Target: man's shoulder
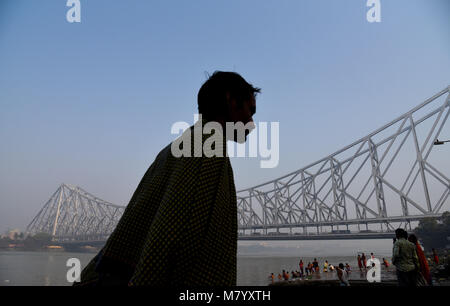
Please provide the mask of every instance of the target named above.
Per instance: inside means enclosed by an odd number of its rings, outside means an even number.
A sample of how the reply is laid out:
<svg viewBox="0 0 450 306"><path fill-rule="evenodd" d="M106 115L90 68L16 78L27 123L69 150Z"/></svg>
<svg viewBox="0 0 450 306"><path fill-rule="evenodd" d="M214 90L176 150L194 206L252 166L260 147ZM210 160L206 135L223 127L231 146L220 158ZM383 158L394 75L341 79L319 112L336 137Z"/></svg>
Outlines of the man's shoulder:
<svg viewBox="0 0 450 306"><path fill-rule="evenodd" d="M159 166L163 165L167 161L170 156L170 144L169 144L160 151L156 156L153 162L152 163L151 167L155 167L159 168Z"/></svg>
<svg viewBox="0 0 450 306"><path fill-rule="evenodd" d="M397 246L401 245L405 247L411 248L415 248L415 245L411 242L405 239L398 239L394 245L398 245Z"/></svg>
<svg viewBox="0 0 450 306"><path fill-rule="evenodd" d="M209 157L202 154L202 155L197 157L193 156L177 156L173 154L172 147L172 142L166 146L159 152L151 166L152 167L159 170L166 169L173 169L171 170L179 169L176 171L185 171L185 169L194 169L202 171L215 169L219 170L220 168L222 172L226 174L227 168L232 168L230 161L228 156L213 156Z"/></svg>
<svg viewBox="0 0 450 306"><path fill-rule="evenodd" d="M409 241L407 241L409 248L416 250L414 249L416 249L416 245L413 243Z"/></svg>
<svg viewBox="0 0 450 306"><path fill-rule="evenodd" d="M177 152L175 143L171 142L163 149L161 151L158 155L158 157L169 156L174 159L178 161L184 161L192 159L193 160L207 160L211 162L218 163L229 163L229 157L227 153L223 151L223 154L214 154L214 151L209 151L205 152L201 146L199 151L192 145L189 152Z"/></svg>
<svg viewBox="0 0 450 306"><path fill-rule="evenodd" d="M401 245L403 245L403 243L401 239L397 239L394 244L394 248L397 248Z"/></svg>
<svg viewBox="0 0 450 306"><path fill-rule="evenodd" d="M408 240L406 239L401 239L397 240L398 242L398 243L410 246L414 246L414 244Z"/></svg>
<svg viewBox="0 0 450 306"><path fill-rule="evenodd" d="M396 243L399 244L403 244L409 242L407 240L403 238L400 238L396 240Z"/></svg>

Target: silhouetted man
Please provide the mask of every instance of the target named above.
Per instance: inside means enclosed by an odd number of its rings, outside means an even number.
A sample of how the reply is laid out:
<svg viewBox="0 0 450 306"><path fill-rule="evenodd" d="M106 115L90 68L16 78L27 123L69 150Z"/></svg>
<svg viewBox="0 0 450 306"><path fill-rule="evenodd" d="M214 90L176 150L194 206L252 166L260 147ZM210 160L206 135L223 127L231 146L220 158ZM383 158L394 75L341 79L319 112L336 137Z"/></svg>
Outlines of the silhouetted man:
<svg viewBox="0 0 450 306"><path fill-rule="evenodd" d="M184 132L182 136L161 151L140 182L117 226L100 252L83 271L81 277L81 285L132 285L171 286L230 286L236 284L237 220L236 192L231 164L226 153L226 140L244 142L251 128L241 135L237 132L230 134L226 133L226 122L248 124L254 122L252 117L256 110L255 96L261 90L248 83L237 73L217 71L201 87L198 94L198 109L203 118ZM207 145L209 134L195 135L196 128L203 128L211 122L223 128L222 133L215 130L215 143ZM206 157L205 149L219 154ZM173 153L181 150L185 154L177 158Z"/></svg>

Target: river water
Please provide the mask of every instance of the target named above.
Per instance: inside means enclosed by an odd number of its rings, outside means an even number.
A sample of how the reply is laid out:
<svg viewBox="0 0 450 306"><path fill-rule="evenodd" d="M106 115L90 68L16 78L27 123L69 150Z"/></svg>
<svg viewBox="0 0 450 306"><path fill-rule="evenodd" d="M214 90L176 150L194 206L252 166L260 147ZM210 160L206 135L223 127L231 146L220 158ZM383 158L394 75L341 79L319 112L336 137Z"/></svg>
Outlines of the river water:
<svg viewBox="0 0 450 306"><path fill-rule="evenodd" d="M365 278L365 275L357 271L357 254L363 252L369 255L372 251L377 259L387 258L390 263L392 248L392 240L367 240L335 241L301 241L267 242L251 242L247 241L239 242L237 265L237 285L250 286L264 286L269 284L268 276L272 273L278 275L282 270L291 271L299 270L298 263L301 257L305 263L312 262L314 258L318 260L322 269L325 260L336 266L340 263L349 263L353 270L349 279ZM0 286L28 285L51 286L63 286L72 285L66 280L66 275L69 268L65 264L69 258L78 258L83 268L95 255L95 253L76 253L52 251L44 252L0 251ZM382 280L394 278L394 269L387 270L382 268ZM336 273L321 273L321 278L336 279Z"/></svg>

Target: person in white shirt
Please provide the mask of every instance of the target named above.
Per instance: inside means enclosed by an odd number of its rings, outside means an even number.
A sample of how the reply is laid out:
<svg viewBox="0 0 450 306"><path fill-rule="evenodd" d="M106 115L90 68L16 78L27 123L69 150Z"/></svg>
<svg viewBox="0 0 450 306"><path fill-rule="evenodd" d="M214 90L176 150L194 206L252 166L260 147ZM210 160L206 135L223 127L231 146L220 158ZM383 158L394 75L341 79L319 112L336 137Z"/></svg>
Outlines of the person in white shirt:
<svg viewBox="0 0 450 306"><path fill-rule="evenodd" d="M340 286L350 286L348 279L348 273L344 268L344 267L343 263L340 263L337 269L337 274L340 281Z"/></svg>

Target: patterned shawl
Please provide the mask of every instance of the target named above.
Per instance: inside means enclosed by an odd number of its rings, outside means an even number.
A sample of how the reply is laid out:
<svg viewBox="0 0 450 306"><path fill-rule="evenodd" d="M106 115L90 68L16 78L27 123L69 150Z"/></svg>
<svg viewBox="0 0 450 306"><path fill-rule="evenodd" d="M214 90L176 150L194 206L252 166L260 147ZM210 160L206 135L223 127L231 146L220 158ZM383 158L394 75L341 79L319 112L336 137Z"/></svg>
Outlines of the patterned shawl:
<svg viewBox="0 0 450 306"><path fill-rule="evenodd" d="M223 144L223 157L173 157L170 144L160 152L141 180L117 226L98 255L90 262L82 272L80 285L110 285L191 286L232 286L236 284L237 214L236 193L231 165L226 152L226 140L222 134ZM193 131L193 127L206 123L201 120L187 130ZM194 149L194 137L191 137L191 153ZM201 139L203 144L210 135L206 134Z"/></svg>

